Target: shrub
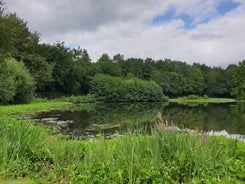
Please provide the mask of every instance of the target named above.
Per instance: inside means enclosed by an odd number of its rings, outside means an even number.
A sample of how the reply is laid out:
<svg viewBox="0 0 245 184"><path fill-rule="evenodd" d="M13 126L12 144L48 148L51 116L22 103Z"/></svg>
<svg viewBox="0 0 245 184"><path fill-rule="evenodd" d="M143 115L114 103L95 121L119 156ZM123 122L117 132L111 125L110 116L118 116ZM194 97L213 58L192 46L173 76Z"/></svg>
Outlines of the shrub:
<svg viewBox="0 0 245 184"><path fill-rule="evenodd" d="M155 101L159 101L163 99L165 99L162 90L160 86L153 81L147 81L141 80L137 78L128 79L128 80L120 78L121 77L114 77L107 75L106 75L99 74L94 76L91 82L91 94L94 94L96 98L97 99L101 101L112 102L124 102Z"/></svg>
<svg viewBox="0 0 245 184"><path fill-rule="evenodd" d="M35 88L35 84L34 81L29 72L25 66L22 62L17 62L16 60L9 58L11 59L6 59L2 65L1 63L0 86L0 93L1 91L0 99L0 103L7 103L11 102L18 103L25 103L31 101L32 98L34 93Z"/></svg>
<svg viewBox="0 0 245 184"><path fill-rule="evenodd" d="M189 95L188 94L187 99L191 100L195 100L199 99L199 96L195 95Z"/></svg>
<svg viewBox="0 0 245 184"><path fill-rule="evenodd" d="M204 99L208 99L209 98L208 95L204 95L203 97Z"/></svg>

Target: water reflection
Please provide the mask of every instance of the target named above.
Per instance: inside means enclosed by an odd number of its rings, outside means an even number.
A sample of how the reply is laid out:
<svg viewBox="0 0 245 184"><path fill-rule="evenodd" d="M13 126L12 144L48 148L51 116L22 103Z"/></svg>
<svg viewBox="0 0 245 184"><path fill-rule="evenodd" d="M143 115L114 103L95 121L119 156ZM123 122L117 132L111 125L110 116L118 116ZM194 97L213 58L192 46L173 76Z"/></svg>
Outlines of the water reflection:
<svg viewBox="0 0 245 184"><path fill-rule="evenodd" d="M224 130L231 134L236 134L245 135L245 103L209 104L201 105L203 104L195 105L181 105L174 103L167 104L157 103L136 103L132 104L122 103L114 103L112 104L92 104L88 106L81 105L75 106L72 109L60 111L53 111L40 113L35 116L36 121L43 121L49 124L59 124L62 128L62 132L66 134L71 134L84 137L101 133L106 136L115 134L117 132L125 132L130 129L141 128L150 130L158 120L157 121L157 116L160 111L165 122L173 121L175 125L181 128L185 128L211 131L220 131Z"/></svg>

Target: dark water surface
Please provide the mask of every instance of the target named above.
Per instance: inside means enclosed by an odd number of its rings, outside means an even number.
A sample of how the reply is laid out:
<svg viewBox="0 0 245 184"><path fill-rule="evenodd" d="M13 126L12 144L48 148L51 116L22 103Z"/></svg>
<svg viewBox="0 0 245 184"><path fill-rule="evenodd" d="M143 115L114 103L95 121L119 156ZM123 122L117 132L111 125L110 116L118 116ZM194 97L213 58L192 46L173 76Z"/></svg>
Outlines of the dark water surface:
<svg viewBox="0 0 245 184"><path fill-rule="evenodd" d="M128 103L113 103L111 104L103 104L77 105L68 110L54 110L37 114L32 118L38 122L42 122L49 125L58 125L61 127L61 131L65 134L70 134L76 137L82 138L86 138L90 136L94 136L101 134L107 137L113 136L117 133L122 133L134 129L141 129L150 130L154 127L155 123L159 121L158 117L160 112L164 122L173 122L176 127L197 130L214 131L217 133L241 135L245 135L245 103L204 104L198 104L180 105L176 103L163 104L161 103L136 103L132 104Z"/></svg>

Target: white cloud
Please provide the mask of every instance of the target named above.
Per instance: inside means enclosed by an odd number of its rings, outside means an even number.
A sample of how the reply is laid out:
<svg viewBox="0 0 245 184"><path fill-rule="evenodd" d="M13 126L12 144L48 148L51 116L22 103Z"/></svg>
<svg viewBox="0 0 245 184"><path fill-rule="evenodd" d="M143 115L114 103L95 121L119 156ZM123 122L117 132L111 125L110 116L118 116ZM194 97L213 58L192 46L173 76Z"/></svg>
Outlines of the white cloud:
<svg viewBox="0 0 245 184"><path fill-rule="evenodd" d="M116 1L112 0L75 0L71 1L59 0L55 0L51 1L47 0L40 1L36 0L8 0L7 5L10 11L17 12L18 15L27 21L32 30L36 30L41 33L43 42L53 43L58 40L63 41L68 45L79 45L83 48L87 49L93 60L95 60L103 53L107 53L112 56L118 53L123 54L127 57L135 57L159 59L169 58L189 62L187 63L198 62L205 63L212 66L225 66L230 63L236 63L245 58L245 38L243 35L245 31L245 10L244 5L241 5L235 10L222 16L216 16L207 23L200 24L203 19L210 18L217 13L215 8L220 0L190 0L186 1L178 0L170 0L166 1L160 0L151 1L145 0L120 0ZM175 7L177 14L187 13L194 18L194 22L198 24L194 29L185 30L183 27L185 23L180 19L172 20L156 25L152 25L151 22L155 17L162 14L167 11L169 7Z"/></svg>

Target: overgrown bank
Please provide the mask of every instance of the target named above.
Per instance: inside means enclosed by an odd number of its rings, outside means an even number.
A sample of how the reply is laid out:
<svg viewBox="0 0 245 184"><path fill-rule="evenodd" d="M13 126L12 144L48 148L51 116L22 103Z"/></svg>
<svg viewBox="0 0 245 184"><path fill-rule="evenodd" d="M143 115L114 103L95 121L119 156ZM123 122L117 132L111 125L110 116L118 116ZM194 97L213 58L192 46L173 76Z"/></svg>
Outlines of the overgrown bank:
<svg viewBox="0 0 245 184"><path fill-rule="evenodd" d="M108 183L108 181L115 183L210 183L227 183L231 182L242 183L245 179L245 144L240 142L222 137L217 137L207 136L204 132L200 133L196 132L192 134L181 132L177 132L173 127L165 125L159 116L159 121L153 130L151 135L147 135L140 133L136 136L130 133L114 140L105 140L102 138L91 142L70 140L63 136L59 135L52 135L52 133L47 127L34 125L33 123L25 120L16 120L8 117L17 113L32 112L42 109L66 107L71 103L51 102L46 103L12 106L0 106L0 141L1 145L0 160L0 176L4 181L8 181L8 179L27 178L29 183L92 183Z"/></svg>

